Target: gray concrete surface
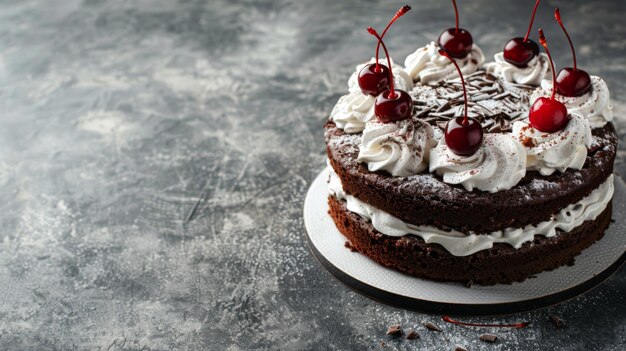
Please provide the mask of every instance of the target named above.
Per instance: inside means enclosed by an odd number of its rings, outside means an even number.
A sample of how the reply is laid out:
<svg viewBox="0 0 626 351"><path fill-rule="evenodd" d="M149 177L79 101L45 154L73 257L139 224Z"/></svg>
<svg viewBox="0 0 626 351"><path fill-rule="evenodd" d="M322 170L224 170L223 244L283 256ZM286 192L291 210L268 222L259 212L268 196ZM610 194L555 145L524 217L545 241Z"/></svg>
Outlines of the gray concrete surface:
<svg viewBox="0 0 626 351"><path fill-rule="evenodd" d="M373 42L364 27L381 27L402 2L326 1L196 1L5 0L0 2L0 350L378 350L453 349L457 343L471 350L615 350L626 348L626 274L623 270L588 294L547 310L506 317L468 319L483 322L529 320L534 324L525 330L496 331L501 340L492 345L477 340L481 331L446 325L444 334L428 332L420 323L430 321L443 326L438 317L396 309L362 297L339 283L311 256L306 245L301 209L308 185L325 164L322 124L339 96L346 91L346 81L356 64L373 56ZM622 141L626 130L626 50L625 1L544 1L536 23L544 25L559 67L571 63L566 41L551 19L551 7L560 6L578 49L580 66L607 79L612 92ZM500 50L506 39L524 34L532 1L460 0L461 22L489 56ZM415 9L389 33L388 44L393 56L401 59L454 23L449 1L409 1ZM421 340L393 340L383 334L391 323L418 328ZM550 314L560 315L569 325L557 331L547 319ZM623 142L616 168L625 175Z"/></svg>

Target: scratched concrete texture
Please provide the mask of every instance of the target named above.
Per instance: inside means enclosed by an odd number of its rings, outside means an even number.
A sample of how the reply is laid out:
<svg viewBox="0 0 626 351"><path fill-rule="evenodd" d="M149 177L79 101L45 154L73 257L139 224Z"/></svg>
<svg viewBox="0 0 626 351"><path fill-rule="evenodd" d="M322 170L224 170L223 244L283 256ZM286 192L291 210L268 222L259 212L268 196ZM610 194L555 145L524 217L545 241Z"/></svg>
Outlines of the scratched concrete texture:
<svg viewBox="0 0 626 351"><path fill-rule="evenodd" d="M402 3L394 1L197 1L4 0L0 2L0 350L21 350L451 350L458 344L472 350L617 350L626 348L626 274L623 270L596 289L580 297L547 310L494 318L468 318L475 322L532 321L532 327L522 330L480 330L443 325L438 317L393 308L365 298L339 283L311 256L306 245L301 206L309 184L326 163L322 126L337 98L347 90L346 82L355 65L373 56L374 43L364 27L381 27ZM545 28L559 66L570 65L571 56L566 41L551 17L552 6L560 6L578 50L580 66L606 78L611 89L622 141L626 131L626 26L623 21L626 5L623 1L544 1L536 22ZM507 39L524 34L532 1L473 0L460 2L461 21L490 58ZM387 43L394 57L401 59L454 23L449 1L410 1L414 8L389 34ZM418 330L422 339L411 341L384 336L387 326L394 323ZM501 339L493 345L477 340L481 332L496 332ZM557 331L547 319L551 313L566 319L567 327ZM441 325L445 333L428 332L421 324L428 321ZM615 168L626 175L624 142Z"/></svg>

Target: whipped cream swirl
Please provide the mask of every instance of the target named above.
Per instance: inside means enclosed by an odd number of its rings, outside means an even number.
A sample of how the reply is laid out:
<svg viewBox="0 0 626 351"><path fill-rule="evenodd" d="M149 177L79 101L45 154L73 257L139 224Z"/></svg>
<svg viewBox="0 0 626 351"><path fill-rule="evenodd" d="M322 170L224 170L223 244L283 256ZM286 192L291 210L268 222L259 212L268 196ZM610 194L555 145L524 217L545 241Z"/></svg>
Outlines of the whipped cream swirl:
<svg viewBox="0 0 626 351"><path fill-rule="evenodd" d="M413 81L432 85L436 84L446 79L458 78L458 76L454 66L447 58L439 54L439 47L434 41L423 47L419 48L405 59L405 70ZM465 59L455 59L458 65L464 75L468 75L478 70L485 61L485 57L481 49L475 43L471 51Z"/></svg>
<svg viewBox="0 0 626 351"><path fill-rule="evenodd" d="M526 174L526 159L524 147L517 141L506 134L487 133L484 137L482 145L476 153L470 156L459 156L453 153L447 146L443 137L437 147L432 149L430 155L430 172L434 172L443 177L444 182L450 184L461 184L466 190L471 191L475 188L484 191L492 192L513 188Z"/></svg>
<svg viewBox="0 0 626 351"><path fill-rule="evenodd" d="M385 170L393 176L408 176L420 173L428 168L428 158L430 149L437 144L433 136L433 131L430 125L417 118L413 118L391 123L383 123L375 119L367 122L363 133L357 162L367 162L368 170L373 171Z"/></svg>
<svg viewBox="0 0 626 351"><path fill-rule="evenodd" d="M569 168L580 170L584 165L587 154L587 148L591 146L592 139L591 130L588 120L584 117L576 113L572 113L568 122L564 129L553 133L542 132L532 127L527 120L523 121L518 121L513 124L512 136L523 144L526 148L527 162L527 168L530 170L537 170L543 175L550 175L557 170L563 172Z"/></svg>
<svg viewBox="0 0 626 351"><path fill-rule="evenodd" d="M368 94L362 93L358 83L358 75L362 68L368 64L375 63L375 58L372 58L369 62L358 65L355 71L349 79L348 83L349 93L341 97L331 112L330 119L335 122L337 127L347 133L358 133L363 130L366 123L374 117L374 107L375 97ZM391 59L395 87L402 90L409 91L413 88L413 82L403 70L402 67L396 64ZM379 63L387 65L386 61L382 60Z"/></svg>
<svg viewBox="0 0 626 351"><path fill-rule="evenodd" d="M407 92L411 90L414 85L412 80L399 64L394 63L393 59L390 59L392 67L391 67L394 78L394 88L397 89L403 90ZM371 64L376 62L376 58L371 58L370 62L363 63L356 66L356 70L351 76L348 81L349 92L352 93L357 92L361 93L361 89L358 83L358 77L359 73L366 65ZM379 63L387 66L388 64L385 58L380 58Z"/></svg>
<svg viewBox="0 0 626 351"><path fill-rule="evenodd" d="M454 256L466 256L483 250L492 248L495 243L506 243L517 249L521 248L524 243L534 240L534 235L541 235L547 237L554 237L559 229L564 232L561 236L566 234L586 221L595 220L606 208L614 193L613 174L606 181L579 202L569 205L561 210L549 220L533 225L528 225L522 228L509 228L487 234L464 234L455 230L445 231L433 226L422 225L418 226L407 223L392 215L368 204L351 195L346 194L343 189L339 177L330 169L329 192L338 199L346 201L347 209L370 221L375 229L385 235L397 237L412 234L420 237L428 244L433 243L440 244Z"/></svg>
<svg viewBox="0 0 626 351"><path fill-rule="evenodd" d="M494 55L495 62L491 62L485 65L486 71L491 74L502 79L506 83L533 86L539 86L544 78L551 73L550 64L547 55L542 53L532 59L527 65L527 67L521 68L507 62L505 60L503 56L503 51Z"/></svg>
<svg viewBox="0 0 626 351"><path fill-rule="evenodd" d="M569 112L576 113L588 117L591 128L601 128L608 122L613 121L613 106L610 100L610 94L607 85L603 79L597 76L591 76L591 88L589 92L577 97L566 97L555 93L555 98L565 104ZM536 90L531 99L533 102L537 97L544 96L550 96L552 92L552 80L542 80L541 87Z"/></svg>
<svg viewBox="0 0 626 351"><path fill-rule="evenodd" d="M359 133L364 129L365 123L374 117L374 108L375 96L361 94L360 90L341 97L331 112L330 119L335 122L336 126L348 133Z"/></svg>

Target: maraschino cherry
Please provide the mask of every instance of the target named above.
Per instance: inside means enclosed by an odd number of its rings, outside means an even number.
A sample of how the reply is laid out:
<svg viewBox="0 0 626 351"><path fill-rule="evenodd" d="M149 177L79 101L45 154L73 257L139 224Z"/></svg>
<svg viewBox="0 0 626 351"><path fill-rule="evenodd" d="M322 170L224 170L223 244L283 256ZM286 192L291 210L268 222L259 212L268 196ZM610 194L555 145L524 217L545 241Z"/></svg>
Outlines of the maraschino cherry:
<svg viewBox="0 0 626 351"><path fill-rule="evenodd" d="M441 50L443 50L452 57L461 59L466 57L471 51L473 44L473 40L471 34L466 30L459 27L459 18L457 6L455 0L452 1L455 13L455 28L449 28L441 33L438 39L438 44Z"/></svg>
<svg viewBox="0 0 626 351"><path fill-rule="evenodd" d="M413 103L412 99L408 93L402 90L394 89L393 72L391 66L390 57L386 47L381 37L373 28L369 27L367 29L369 33L376 37L382 46L388 61L389 68L389 89L380 93L376 98L374 108L374 112L378 120L383 123L389 123L410 118L412 114L413 107Z"/></svg>
<svg viewBox="0 0 626 351"><path fill-rule="evenodd" d="M389 67L379 63L379 52L380 42L378 42L376 49L376 64L368 64L360 70L358 78L359 87L364 95L378 96L382 91L389 89ZM388 23L381 36L382 39L390 27L395 21L411 9L407 4L398 10L392 19Z"/></svg>
<svg viewBox="0 0 626 351"><path fill-rule="evenodd" d="M442 50L439 50L439 54L449 59L454 65L460 77L464 95L464 117L456 117L452 119L447 123L445 133L445 140L448 147L453 153L462 156L469 156L474 154L481 146L483 138L483 132L481 124L475 119L468 116L468 105L467 92L464 79L461 71L457 63L449 54Z"/></svg>
<svg viewBox="0 0 626 351"><path fill-rule="evenodd" d="M550 133L558 131L564 128L568 122L568 114L566 106L562 103L555 99L556 85L556 79L554 65L547 44L547 42L542 29L539 29L539 39L547 54L551 65L553 80L553 86L551 98L543 97L537 98L531 107L529 113L529 119L531 126L540 131Z"/></svg>
<svg viewBox="0 0 626 351"><path fill-rule="evenodd" d="M554 14L556 20L563 30L568 40L573 56L573 67L566 67L560 70L556 78L556 88L559 94L570 97L580 96L587 92L591 87L591 80L589 74L585 71L577 68L576 54L570 37L563 24L558 7L556 8Z"/></svg>
<svg viewBox="0 0 626 351"><path fill-rule="evenodd" d="M524 38L518 37L512 39L507 42L503 51L503 56L505 61L511 64L521 68L527 67L527 65L532 59L538 55L539 51L539 47L537 43L529 39L529 35L531 31L535 16L536 11L541 0L536 0L535 6L534 6L530 22L527 32Z"/></svg>

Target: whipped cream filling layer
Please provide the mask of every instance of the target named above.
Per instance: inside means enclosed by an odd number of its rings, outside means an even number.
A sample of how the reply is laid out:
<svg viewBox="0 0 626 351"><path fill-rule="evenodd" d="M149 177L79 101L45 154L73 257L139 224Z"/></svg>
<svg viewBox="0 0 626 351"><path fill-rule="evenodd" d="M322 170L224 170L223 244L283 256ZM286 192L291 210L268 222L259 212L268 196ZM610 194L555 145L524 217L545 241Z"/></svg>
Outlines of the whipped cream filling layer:
<svg viewBox="0 0 626 351"><path fill-rule="evenodd" d="M457 73L453 64L445 57L439 54L439 47L434 41L423 47L419 48L405 59L405 70L414 82L419 82L424 85L431 84L437 84L446 79L450 79L458 77ZM456 61L464 76L468 75L477 71L485 61L485 57L481 49L474 43L468 56L462 59L457 59Z"/></svg>
<svg viewBox="0 0 626 351"><path fill-rule="evenodd" d="M467 235L457 231L444 231L436 227L423 225L419 226L409 224L386 212L376 208L362 201L351 195L345 193L339 178L329 165L329 181L328 186L330 194L341 200L345 200L348 210L357 214L366 220L370 221L375 229L383 234L396 237L412 234L420 237L427 243L435 243L441 245L454 256L466 256L484 250L492 248L495 243L506 243L517 249L521 248L524 243L532 241L535 235L542 235L550 238L557 234L557 229L568 232L577 227L586 221L593 220L605 210L614 193L613 174L606 181L579 202L569 205L554 215L550 220L542 222L537 225L528 225L522 228L507 228L501 231L478 235L474 234Z"/></svg>
<svg viewBox="0 0 626 351"><path fill-rule="evenodd" d="M588 118L591 128L601 128L608 122L613 121L613 106L610 100L610 95L608 87L604 80L597 76L591 76L591 87L590 91L580 96L574 97L567 97L556 93L555 98L565 104L570 113L578 113ZM531 102L542 96L550 96L552 92L552 80L542 80L541 87L537 89L531 97Z"/></svg>

